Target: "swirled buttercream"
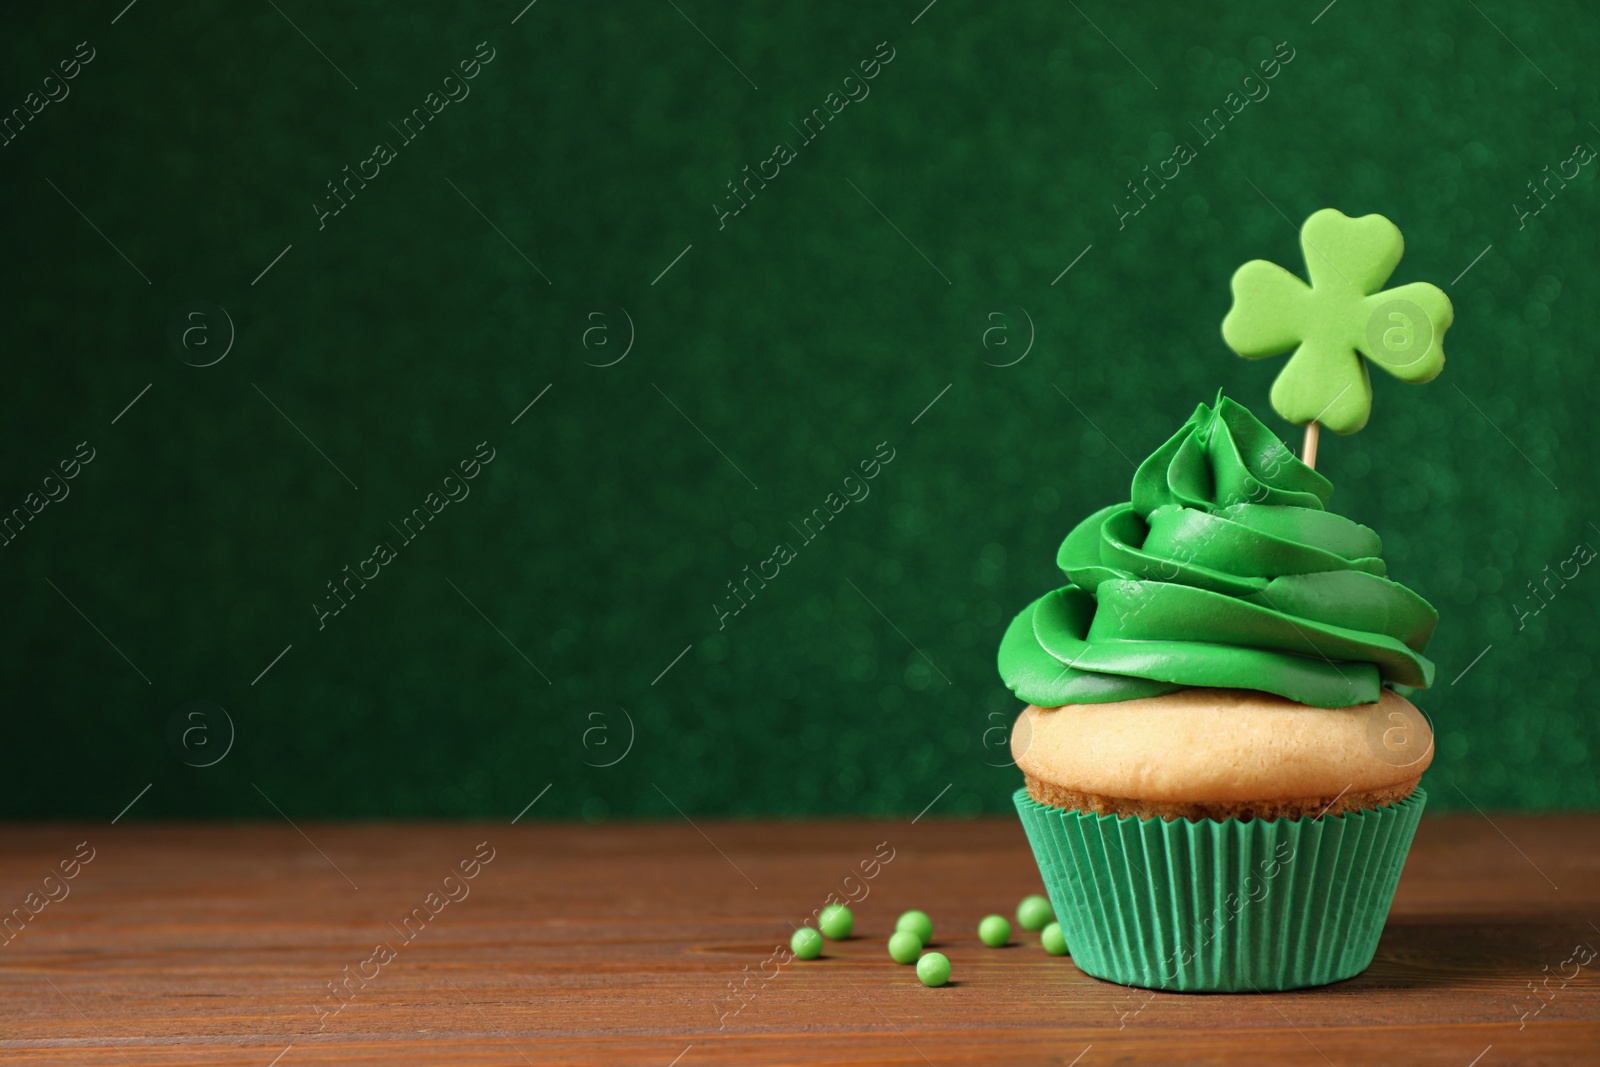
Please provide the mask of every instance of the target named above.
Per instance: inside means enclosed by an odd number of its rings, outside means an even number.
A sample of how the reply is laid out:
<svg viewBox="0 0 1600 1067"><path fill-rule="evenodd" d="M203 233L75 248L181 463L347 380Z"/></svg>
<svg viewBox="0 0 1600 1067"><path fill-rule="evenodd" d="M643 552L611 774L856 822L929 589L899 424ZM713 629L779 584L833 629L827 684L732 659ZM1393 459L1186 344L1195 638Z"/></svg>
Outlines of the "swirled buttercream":
<svg viewBox="0 0 1600 1067"><path fill-rule="evenodd" d="M1259 689L1314 706L1337 707L1376 702L1384 681L1422 689L1431 684L1435 667L1423 654L1439 617L1434 608L1414 592L1387 578L1379 537L1371 529L1325 510L1332 483L1300 461L1244 407L1221 396L1212 408L1201 403L1184 427L1137 468L1129 502L1104 508L1085 519L1063 540L1056 561L1070 582L1029 604L1009 625L999 650L999 673L1019 698L1040 707L1128 700L1199 686Z"/></svg>

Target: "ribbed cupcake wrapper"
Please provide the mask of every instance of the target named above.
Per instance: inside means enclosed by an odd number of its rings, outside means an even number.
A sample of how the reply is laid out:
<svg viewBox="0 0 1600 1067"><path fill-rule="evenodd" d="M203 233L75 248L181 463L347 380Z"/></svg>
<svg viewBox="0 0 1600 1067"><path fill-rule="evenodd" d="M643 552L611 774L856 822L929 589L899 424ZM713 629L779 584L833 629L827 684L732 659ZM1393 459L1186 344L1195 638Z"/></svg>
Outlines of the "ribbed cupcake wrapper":
<svg viewBox="0 0 1600 1067"><path fill-rule="evenodd" d="M1172 821L1098 815L1041 805L1020 788L1013 797L1074 961L1085 973L1125 985L1177 991L1275 991L1327 984L1357 975L1371 963L1426 799L1420 787L1400 803L1334 816L1301 819Z"/></svg>

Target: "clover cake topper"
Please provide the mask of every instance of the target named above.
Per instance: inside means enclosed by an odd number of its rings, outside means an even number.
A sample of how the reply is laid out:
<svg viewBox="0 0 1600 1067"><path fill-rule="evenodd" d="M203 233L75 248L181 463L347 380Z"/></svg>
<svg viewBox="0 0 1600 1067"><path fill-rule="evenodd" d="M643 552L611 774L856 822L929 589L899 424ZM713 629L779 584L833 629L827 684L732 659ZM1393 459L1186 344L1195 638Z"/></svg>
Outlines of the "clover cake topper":
<svg viewBox="0 0 1600 1067"><path fill-rule="evenodd" d="M1272 407L1286 420L1307 426L1306 462L1314 465L1317 427L1322 424L1342 435L1364 428L1373 402L1368 361L1405 381L1422 384L1438 376L1444 364L1442 337L1454 318L1451 303L1441 288L1421 281L1383 289L1403 254L1404 244L1399 228L1379 214L1351 218L1329 207L1312 214L1300 231L1310 284L1274 263L1256 259L1241 265L1232 278L1233 303L1221 326L1224 340L1239 356L1256 359L1293 352L1271 387Z"/></svg>

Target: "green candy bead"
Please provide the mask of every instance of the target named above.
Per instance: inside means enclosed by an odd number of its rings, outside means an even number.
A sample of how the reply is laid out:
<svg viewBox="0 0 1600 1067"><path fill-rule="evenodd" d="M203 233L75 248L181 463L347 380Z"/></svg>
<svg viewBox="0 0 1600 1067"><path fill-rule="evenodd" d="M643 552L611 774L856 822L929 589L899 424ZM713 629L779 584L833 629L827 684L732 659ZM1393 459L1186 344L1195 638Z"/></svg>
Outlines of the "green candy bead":
<svg viewBox="0 0 1600 1067"><path fill-rule="evenodd" d="M1055 919L1054 912L1048 899L1039 895L1029 895L1019 903L1016 913L1019 925L1026 931L1039 931Z"/></svg>
<svg viewBox="0 0 1600 1067"><path fill-rule="evenodd" d="M927 987L938 987L944 985L949 979L951 968L948 958L939 952L931 952L924 955L918 960L916 969L919 980Z"/></svg>
<svg viewBox="0 0 1600 1067"><path fill-rule="evenodd" d="M821 934L831 940L840 941L849 937L853 931L854 921L853 913L845 905L835 904L826 906L820 913L818 923Z"/></svg>
<svg viewBox="0 0 1600 1067"><path fill-rule="evenodd" d="M1000 915L991 915L984 918L978 926L978 934L982 942L988 947L1002 947L1009 941L1011 933L1010 922Z"/></svg>
<svg viewBox="0 0 1600 1067"><path fill-rule="evenodd" d="M1063 956L1068 954L1068 948L1065 935L1059 923L1053 921L1043 929L1040 935L1041 946L1052 956Z"/></svg>
<svg viewBox="0 0 1600 1067"><path fill-rule="evenodd" d="M792 952L797 958L805 960L816 959L821 953L823 945L822 936L815 930L808 927L801 927L795 931L791 939L790 947Z"/></svg>
<svg viewBox="0 0 1600 1067"><path fill-rule="evenodd" d="M911 931L901 930L893 934L888 941L888 953L895 962L901 964L910 964L916 962L923 946L919 938Z"/></svg>
<svg viewBox="0 0 1600 1067"><path fill-rule="evenodd" d="M911 910L902 914L896 922L896 931L908 931L916 935L921 943L925 945L931 942L933 933L933 923L927 914L919 910Z"/></svg>

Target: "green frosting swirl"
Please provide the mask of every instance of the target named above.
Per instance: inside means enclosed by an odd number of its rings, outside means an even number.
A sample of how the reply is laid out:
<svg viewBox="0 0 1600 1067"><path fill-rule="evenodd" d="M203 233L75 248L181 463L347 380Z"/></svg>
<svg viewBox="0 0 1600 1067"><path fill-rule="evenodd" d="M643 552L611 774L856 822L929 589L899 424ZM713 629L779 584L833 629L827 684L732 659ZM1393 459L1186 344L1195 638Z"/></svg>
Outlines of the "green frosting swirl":
<svg viewBox="0 0 1600 1067"><path fill-rule="evenodd" d="M1063 541L1056 559L1070 583L1034 601L1012 621L999 648L999 673L1019 698L1041 707L1129 700L1196 686L1245 688L1271 692L1312 706L1337 707L1376 702L1383 682L1421 688L1431 685L1435 666L1422 655L1438 621L1437 611L1416 593L1386 578L1380 539L1371 529L1324 510L1332 485L1297 459L1246 408L1219 395L1215 408L1200 404L1183 428L1137 468L1129 502L1105 508L1084 519Z"/></svg>

